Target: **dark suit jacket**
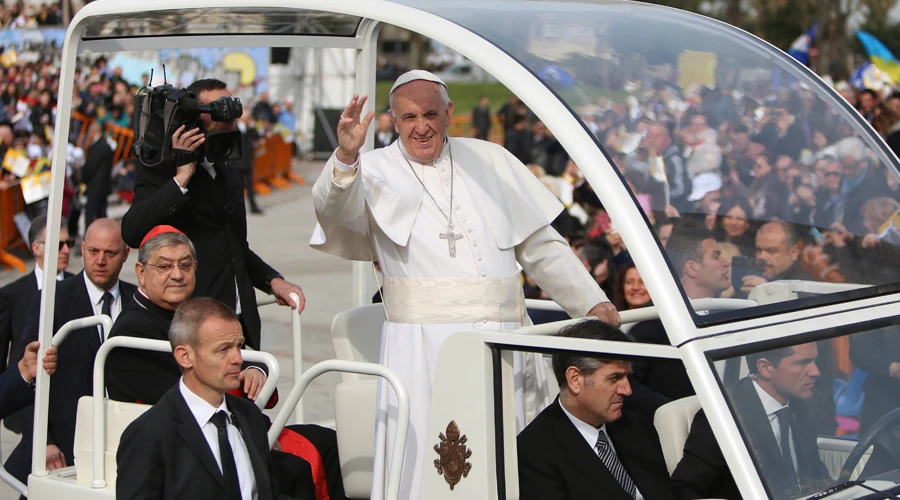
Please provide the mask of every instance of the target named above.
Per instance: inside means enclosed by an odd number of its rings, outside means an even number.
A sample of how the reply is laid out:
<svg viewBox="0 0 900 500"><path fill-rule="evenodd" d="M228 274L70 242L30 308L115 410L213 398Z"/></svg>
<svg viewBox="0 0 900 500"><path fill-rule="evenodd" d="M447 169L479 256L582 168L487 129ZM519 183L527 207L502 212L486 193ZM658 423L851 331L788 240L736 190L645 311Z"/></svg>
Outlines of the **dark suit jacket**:
<svg viewBox="0 0 900 500"><path fill-rule="evenodd" d="M22 377L18 369L14 366L13 368L5 371L0 375L0 418L5 418L32 404L34 400L34 390Z"/></svg>
<svg viewBox="0 0 900 500"><path fill-rule="evenodd" d="M545 409L517 437L520 499L525 500L584 500L602 498L626 500L630 498L607 469L596 453L563 412L557 399ZM651 499L674 498L671 484L656 431L650 422L637 413L625 411L620 419L607 425L607 431L619 458L644 498Z"/></svg>
<svg viewBox="0 0 900 500"><path fill-rule="evenodd" d="M679 360L648 359L632 362L632 374L628 376L632 389L632 395L626 398L625 405L629 410L638 411L651 418L659 407L671 401L694 395L695 391L686 372L683 362ZM638 323L628 333L639 342L644 343L663 345L670 345L664 328L661 321L657 319Z"/></svg>
<svg viewBox="0 0 900 500"><path fill-rule="evenodd" d="M753 457L772 498L790 498L819 491L830 478L827 470L819 458L816 432L809 423L810 415L804 402L795 399L790 402L797 425L792 426L793 441L798 463L797 471L800 487L792 484L784 470L781 452L762 404L750 378L746 376L728 391L739 426L744 434ZM715 484L724 485L733 484L729 471L706 418L696 418L685 446L685 454L673 474L672 479L680 489L693 487L698 497L713 494L708 488Z"/></svg>
<svg viewBox="0 0 900 500"><path fill-rule="evenodd" d="M102 137L89 146L82 171L83 181L87 185L86 194L88 198L104 198L111 193L112 185L111 177L113 164L114 152L105 139Z"/></svg>
<svg viewBox="0 0 900 500"><path fill-rule="evenodd" d="M59 347L57 369L52 378L49 403L48 442L57 445L69 461L72 457L78 398L93 394L93 375L94 359L101 344L98 328L92 327L73 331ZM94 315L83 272L59 282L56 292L53 329L54 335L66 322ZM37 295L32 302L26 326L23 345L17 353L20 360L26 344L38 338L40 300ZM135 285L119 280L119 288L123 307L130 302L136 289Z"/></svg>
<svg viewBox="0 0 900 500"><path fill-rule="evenodd" d="M244 183L241 175L235 167L229 164L218 165L215 181L199 163L187 187L188 192L184 195L174 180L175 168L168 164L153 168L140 165L135 174L135 195L134 202L122 220L123 238L130 247L137 248L145 235L154 227L161 224L169 224L184 232L191 240L197 251L199 264L196 276L195 297L213 297L232 307L235 305L235 280L239 289L246 344L256 350L260 350L260 320L256 304L254 287L270 294L272 289L266 283L279 274L251 250L247 241L247 224L244 200Z"/></svg>
<svg viewBox="0 0 900 500"><path fill-rule="evenodd" d="M380 134L377 130L374 135L374 149L377 149L387 147L400 137L396 131L392 130L389 137L386 142L381 140Z"/></svg>
<svg viewBox="0 0 900 500"><path fill-rule="evenodd" d="M27 311L33 296L38 291L36 278L33 270L24 276L0 289L0 365L4 371L7 365L7 358L11 352L10 348L12 344L18 345L22 340L13 340L21 337L24 328ZM14 365L19 360L9 359L9 365Z"/></svg>
<svg viewBox="0 0 900 500"><path fill-rule="evenodd" d="M116 499L165 499L220 500L226 497L225 481L212 452L195 418L176 385L167 392L160 401L128 426L122 435L116 456L117 466ZM252 402L225 395L228 407L235 416L249 453L257 486L259 500L274 499L278 488L274 483L267 438L267 422L261 411Z"/></svg>

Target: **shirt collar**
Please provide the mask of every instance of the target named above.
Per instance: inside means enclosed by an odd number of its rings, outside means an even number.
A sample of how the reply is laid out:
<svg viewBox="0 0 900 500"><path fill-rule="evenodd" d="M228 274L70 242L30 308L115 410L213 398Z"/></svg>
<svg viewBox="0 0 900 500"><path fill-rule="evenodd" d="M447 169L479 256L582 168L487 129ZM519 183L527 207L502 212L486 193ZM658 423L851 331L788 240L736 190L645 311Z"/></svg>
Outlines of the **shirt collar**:
<svg viewBox="0 0 900 500"><path fill-rule="evenodd" d="M37 284L37 289L41 291L43 284L43 271L39 266L35 265L34 268L34 273L36 278ZM62 271L57 274L57 281L61 281L65 278L64 271Z"/></svg>
<svg viewBox="0 0 900 500"><path fill-rule="evenodd" d="M600 431L606 433L605 424L604 424L599 427L594 427L591 425L582 421L567 411L560 401L558 399L558 403L564 413L583 437L592 449L596 446Z"/></svg>
<svg viewBox="0 0 900 500"><path fill-rule="evenodd" d="M760 399L767 416L771 416L778 411L789 406L789 404L783 405L780 403L763 389L754 378L753 385Z"/></svg>
<svg viewBox="0 0 900 500"><path fill-rule="evenodd" d="M430 166L448 159L449 157L449 138L445 135L444 137L442 150L439 156L430 162L421 162L410 155L405 148L403 141L399 139L396 141L399 145L400 150L403 155L408 161Z"/></svg>
<svg viewBox="0 0 900 500"><path fill-rule="evenodd" d="M93 305L97 305L101 304L103 296L106 292L98 287L92 282L91 282L86 273L83 273L86 286L90 300ZM108 292L113 296L113 303L119 300L120 293L119 286L119 282L118 280Z"/></svg>
<svg viewBox="0 0 900 500"><path fill-rule="evenodd" d="M197 395L192 392L185 384L182 376L179 381L179 389L189 409L195 418L199 427L202 428L208 423L214 414L221 410L225 412L227 422L231 424L231 415L228 410L225 398L223 397L221 403L218 407L214 407Z"/></svg>

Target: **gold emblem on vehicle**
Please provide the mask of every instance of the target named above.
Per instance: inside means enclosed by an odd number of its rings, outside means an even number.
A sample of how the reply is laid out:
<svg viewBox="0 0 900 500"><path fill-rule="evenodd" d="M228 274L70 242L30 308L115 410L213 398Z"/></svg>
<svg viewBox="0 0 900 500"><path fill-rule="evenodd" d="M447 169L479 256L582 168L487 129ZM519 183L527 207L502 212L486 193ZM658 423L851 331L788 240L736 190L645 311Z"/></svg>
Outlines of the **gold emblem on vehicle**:
<svg viewBox="0 0 900 500"><path fill-rule="evenodd" d="M434 462L437 472L442 475L452 491L457 483L470 472L472 465L467 460L472 454L472 450L466 447L467 437L461 434L455 421L451 421L446 430L446 436L439 432L440 443L434 446L434 450L439 456Z"/></svg>

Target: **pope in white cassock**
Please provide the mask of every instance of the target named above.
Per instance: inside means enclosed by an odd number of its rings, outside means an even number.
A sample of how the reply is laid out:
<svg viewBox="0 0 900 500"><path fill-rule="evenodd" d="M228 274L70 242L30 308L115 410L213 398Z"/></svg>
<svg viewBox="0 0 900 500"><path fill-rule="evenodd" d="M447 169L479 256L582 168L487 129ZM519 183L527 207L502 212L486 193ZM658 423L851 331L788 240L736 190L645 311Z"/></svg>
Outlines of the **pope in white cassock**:
<svg viewBox="0 0 900 500"><path fill-rule="evenodd" d="M593 316L616 325L619 315L562 237L549 225L564 207L514 156L498 145L475 139L446 137L454 107L443 81L427 71L415 70L402 75L390 90L390 114L400 138L388 147L360 154L374 112L361 116L367 98L355 96L346 107L337 128L339 146L312 189L318 224L311 243L314 248L352 260L377 260L384 275L383 294L386 317L381 346L381 362L396 372L408 388L411 412L400 498L417 499L423 462L431 445L427 433L435 365L442 343L455 332L475 329L512 330L530 322L526 314L517 263L573 317ZM383 499L397 417L396 399L388 384L379 381L373 499ZM528 377L524 377L525 355L516 357L517 416L520 429L524 424L526 408L532 417L549 402L545 373L540 359L530 355Z"/></svg>

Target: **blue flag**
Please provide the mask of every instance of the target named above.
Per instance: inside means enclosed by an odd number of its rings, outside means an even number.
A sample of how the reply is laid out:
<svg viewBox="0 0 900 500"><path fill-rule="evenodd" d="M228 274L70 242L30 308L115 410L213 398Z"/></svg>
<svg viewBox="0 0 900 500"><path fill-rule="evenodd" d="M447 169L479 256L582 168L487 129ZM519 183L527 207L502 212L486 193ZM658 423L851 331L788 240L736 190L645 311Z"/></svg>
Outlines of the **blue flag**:
<svg viewBox="0 0 900 500"><path fill-rule="evenodd" d="M817 20L808 31L797 38L792 44L787 53L804 65L808 65L809 59L809 53L814 41L817 32L818 22Z"/></svg>

